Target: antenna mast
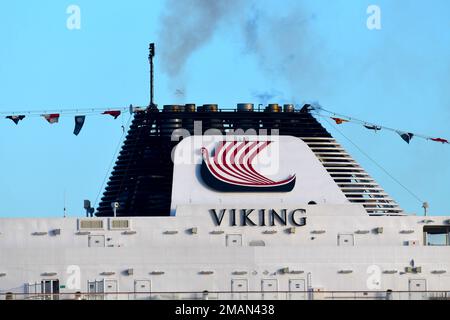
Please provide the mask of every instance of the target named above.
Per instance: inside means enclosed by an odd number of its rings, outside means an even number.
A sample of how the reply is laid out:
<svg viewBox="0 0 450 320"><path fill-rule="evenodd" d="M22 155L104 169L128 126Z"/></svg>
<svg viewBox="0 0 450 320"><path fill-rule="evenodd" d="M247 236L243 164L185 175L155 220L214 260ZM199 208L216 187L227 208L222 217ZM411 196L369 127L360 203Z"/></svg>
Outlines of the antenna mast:
<svg viewBox="0 0 450 320"><path fill-rule="evenodd" d="M153 59L155 55L155 45L154 43L150 43L149 48L149 53L150 73L150 101L149 108L152 109L156 108L156 106L154 103L154 66Z"/></svg>
<svg viewBox="0 0 450 320"><path fill-rule="evenodd" d="M66 206L66 189L64 189L64 202L63 213L63 217L65 218L67 217Z"/></svg>
<svg viewBox="0 0 450 320"><path fill-rule="evenodd" d="M427 216L428 214L429 205L428 202L424 202L422 206L422 207L424 210L424 216Z"/></svg>

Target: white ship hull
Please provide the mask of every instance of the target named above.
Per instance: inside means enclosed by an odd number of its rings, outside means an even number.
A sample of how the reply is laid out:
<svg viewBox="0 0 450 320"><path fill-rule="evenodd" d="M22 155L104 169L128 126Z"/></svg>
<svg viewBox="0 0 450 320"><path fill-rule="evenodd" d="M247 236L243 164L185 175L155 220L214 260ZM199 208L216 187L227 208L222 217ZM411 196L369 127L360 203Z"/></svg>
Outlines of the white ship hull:
<svg viewBox="0 0 450 320"><path fill-rule="evenodd" d="M130 218L128 230L111 230L107 227L114 218L94 219L103 221L104 230L79 229L79 219L5 219L0 222L1 240L0 260L1 268L0 287L3 293L29 294L44 293L45 280L59 280L59 293L109 293L111 298L127 298L136 292L138 298L173 296L172 292L195 292L192 297L199 297L203 291L222 292L219 297L231 299L231 292L251 292L239 298L287 298L287 293L294 293L296 298L309 298L299 292L322 292L322 298L346 296L342 291L356 292L379 292L382 296L388 291L448 291L450 286L450 256L446 246L424 246L423 225L445 225L445 217L433 217L433 222L423 223L424 217L407 217L332 216L320 214L331 210L332 206L306 207L307 225L293 229L285 226L269 227L217 227L212 224L212 219L188 218ZM350 205L338 209L357 213L356 206ZM208 208L194 207L197 212L208 212ZM265 291L279 291L279 293L254 294ZM53 235L55 229L60 229L60 235ZM97 281L96 288L88 287ZM79 267L79 276L73 266ZM197 228L196 233L192 233L192 228Z"/></svg>
<svg viewBox="0 0 450 320"><path fill-rule="evenodd" d="M373 298L421 299L446 297L450 289L450 248L448 241L450 229L450 217L419 217L406 215L386 198L376 197L355 198L362 204L348 201L344 193L349 189L358 190L369 182L337 183L308 146L299 139L281 136L282 176L294 172L297 180L294 189L287 194L271 193L221 193L206 187L199 177L199 162L175 163L172 202L172 216L158 217L122 218L0 219L0 290L2 298L66 298L151 299L180 298L237 299L294 299ZM182 140L176 150L201 158L201 153L193 153L197 147L196 138ZM386 214L369 214L374 210L386 210ZM371 204L372 200L379 202L373 210ZM345 170L360 168L353 164ZM292 149L298 152L292 156Z"/></svg>

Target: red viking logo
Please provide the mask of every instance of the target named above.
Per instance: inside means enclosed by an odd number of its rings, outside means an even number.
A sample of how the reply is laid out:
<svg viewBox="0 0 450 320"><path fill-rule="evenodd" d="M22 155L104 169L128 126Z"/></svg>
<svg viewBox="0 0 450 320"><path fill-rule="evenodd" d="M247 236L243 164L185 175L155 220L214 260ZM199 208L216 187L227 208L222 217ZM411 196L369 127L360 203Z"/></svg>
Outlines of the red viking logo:
<svg viewBox="0 0 450 320"><path fill-rule="evenodd" d="M272 141L223 141L216 149L214 157L210 157L209 151L205 148L201 149L203 160L201 171L202 178L206 184L217 191L228 192L290 192L294 188L296 180L296 176L292 175L286 179L279 181L275 181L259 173L254 167L253 163L258 154L272 143Z"/></svg>

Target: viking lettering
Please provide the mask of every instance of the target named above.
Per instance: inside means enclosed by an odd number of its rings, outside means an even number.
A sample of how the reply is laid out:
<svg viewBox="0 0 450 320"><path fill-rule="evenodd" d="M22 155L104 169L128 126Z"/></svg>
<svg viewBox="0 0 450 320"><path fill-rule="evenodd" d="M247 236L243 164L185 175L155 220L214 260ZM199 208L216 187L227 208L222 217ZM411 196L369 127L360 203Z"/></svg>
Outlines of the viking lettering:
<svg viewBox="0 0 450 320"><path fill-rule="evenodd" d="M241 226L256 226L257 224L252 221L249 217L249 216L253 211L254 213L254 209L246 210L247 209L242 209L241 212L242 213Z"/></svg>

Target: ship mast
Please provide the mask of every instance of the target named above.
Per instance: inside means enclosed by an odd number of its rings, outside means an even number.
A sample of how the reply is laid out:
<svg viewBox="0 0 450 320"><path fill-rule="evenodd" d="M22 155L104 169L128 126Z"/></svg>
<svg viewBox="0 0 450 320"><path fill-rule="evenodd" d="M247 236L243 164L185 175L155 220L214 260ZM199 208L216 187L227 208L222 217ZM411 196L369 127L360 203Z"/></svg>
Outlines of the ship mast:
<svg viewBox="0 0 450 320"><path fill-rule="evenodd" d="M150 43L149 48L149 53L150 73L150 98L149 109L151 109L151 110L156 108L156 106L154 103L154 66L153 59L155 55L155 45L154 43Z"/></svg>

